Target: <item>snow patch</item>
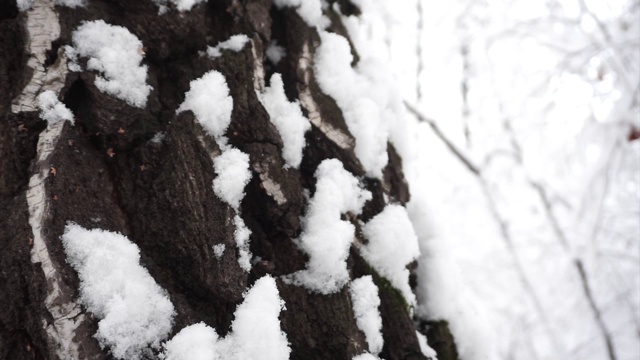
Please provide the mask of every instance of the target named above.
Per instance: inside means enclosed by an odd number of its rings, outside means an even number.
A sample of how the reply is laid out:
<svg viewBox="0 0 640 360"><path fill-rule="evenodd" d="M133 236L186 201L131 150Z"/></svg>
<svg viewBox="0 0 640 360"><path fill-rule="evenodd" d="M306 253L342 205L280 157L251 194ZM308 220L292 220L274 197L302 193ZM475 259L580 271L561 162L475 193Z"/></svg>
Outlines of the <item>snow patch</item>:
<svg viewBox="0 0 640 360"><path fill-rule="evenodd" d="M240 266L245 272L249 272L251 269L251 261L252 255L249 249L249 244L251 232L246 226L242 218L238 214L234 218L234 227L235 225L234 237L238 250L239 255L238 262Z"/></svg>
<svg viewBox="0 0 640 360"><path fill-rule="evenodd" d="M389 127L393 117L388 108L389 95L386 89L387 83L374 81L375 68L370 71L362 71L363 65L359 65L355 70L350 66L353 60L348 41L343 37L334 33L320 32L321 44L317 49L314 60L317 81L323 92L334 98L343 112L345 120L349 130L356 140L355 153L369 176L381 178L383 169L388 162L387 147L387 141L389 137Z"/></svg>
<svg viewBox="0 0 640 360"><path fill-rule="evenodd" d="M207 55L212 58L216 58L222 55L222 50L230 50L235 52L239 52L250 40L247 35L241 34L231 36L228 40L219 43L214 47L209 46L207 49Z"/></svg>
<svg viewBox="0 0 640 360"><path fill-rule="evenodd" d="M277 65L280 61L280 60L286 56L286 51L284 47L280 46L277 44L277 40L273 40L269 45L267 48L266 53L267 58L275 65Z"/></svg>
<svg viewBox="0 0 640 360"><path fill-rule="evenodd" d="M145 268L140 265L140 255L138 247L121 234L98 229L88 230L76 224L68 223L61 238L69 264L77 271L80 282L80 301L87 309L100 319L95 337L102 347L108 346L114 356L119 359L140 359L149 354L148 347L158 348L171 331L175 310L166 293L154 280Z"/></svg>
<svg viewBox="0 0 640 360"><path fill-rule="evenodd" d="M413 306L417 303L415 297L409 285L409 270L405 267L420 256L420 251L417 237L405 208L399 205L388 205L384 210L363 226L363 235L368 239L368 243L360 248L360 252L367 262L372 266L383 276L388 279L393 286L400 291L409 305Z"/></svg>
<svg viewBox="0 0 640 360"><path fill-rule="evenodd" d="M427 338L427 337L418 331L416 329L416 334L422 354L431 360L438 360L436 351L428 345Z"/></svg>
<svg viewBox="0 0 640 360"><path fill-rule="evenodd" d="M289 102L284 91L284 87L281 75L275 72L270 79L270 86L265 88L264 92L257 96L269 114L271 122L276 126L283 140L283 146L282 155L287 165L297 169L302 159L302 153L305 146L306 145L304 135L311 127L309 121L303 114L297 101Z"/></svg>
<svg viewBox="0 0 640 360"><path fill-rule="evenodd" d="M341 214L349 212L356 214L360 213L365 202L372 198L371 193L359 187L358 181L353 175L344 169L342 163L336 159L327 159L320 164L314 174L317 180L315 194L311 199L305 216L302 221L303 231L296 243L309 257L306 269L286 276L285 280L304 287L310 290L324 294L336 293L350 280L346 262L350 245L354 237L355 228L350 222L341 220Z"/></svg>
<svg viewBox="0 0 640 360"><path fill-rule="evenodd" d="M213 246L213 248L214 254L217 260L220 260L222 257L226 249L226 245L224 244L217 244Z"/></svg>
<svg viewBox="0 0 640 360"><path fill-rule="evenodd" d="M33 4L34 2L34 0L16 0L17 8L18 6L19 11L23 12L29 10Z"/></svg>
<svg viewBox="0 0 640 360"><path fill-rule="evenodd" d="M284 7L294 7L301 18L311 27L316 27L323 29L330 25L329 19L323 15L322 0L274 0L273 2L276 7L280 9Z"/></svg>
<svg viewBox="0 0 640 360"><path fill-rule="evenodd" d="M249 169L249 156L238 149L230 148L225 150L217 157L213 161L214 165L214 169L217 175L213 182L213 188L216 195L221 199L228 204L235 210L239 209L241 201L244 196L244 189L251 177L251 173Z"/></svg>
<svg viewBox="0 0 640 360"><path fill-rule="evenodd" d="M360 354L352 358L352 360L380 360L380 358L367 352Z"/></svg>
<svg viewBox="0 0 640 360"><path fill-rule="evenodd" d="M233 106L233 100L230 96L226 80L220 72L213 70L203 75L201 78L191 81L189 90L185 95L185 99L176 112L177 114L188 110L192 111L198 121L209 135L213 137L219 143L225 144L226 142L224 135L231 121L231 117Z"/></svg>
<svg viewBox="0 0 640 360"><path fill-rule="evenodd" d="M41 93L37 98L38 106L40 110L40 116L42 119L47 121L49 127L61 121L68 121L72 124L74 124L74 117L72 111L59 101L55 91L48 90Z"/></svg>
<svg viewBox="0 0 640 360"><path fill-rule="evenodd" d="M81 69L77 61L77 57L88 57L87 69L97 71L102 74L96 76L95 85L100 90L124 101L133 106L142 108L146 106L147 99L152 87L146 83L147 73L147 65L139 65L143 59L143 45L141 41L124 27L108 24L101 20L97 20L84 23L75 30L72 35L73 47L67 45L64 50L71 61L69 69L76 72Z"/></svg>
<svg viewBox="0 0 640 360"><path fill-rule="evenodd" d="M370 275L369 275L353 280L349 286L349 291L356 320L357 326L365 335L369 350L373 354L377 355L381 352L384 344L382 334L382 320L378 308L380 305L380 300L378 294L378 289Z"/></svg>
<svg viewBox="0 0 640 360"><path fill-rule="evenodd" d="M275 280L267 275L257 280L251 289L246 293L244 301L236 310L230 333L221 340L214 329L202 323L192 325L183 329L173 338L165 344L164 360L209 360L214 359L237 360L283 360L288 359L291 350L286 335L280 328L279 313L285 306L279 295Z"/></svg>

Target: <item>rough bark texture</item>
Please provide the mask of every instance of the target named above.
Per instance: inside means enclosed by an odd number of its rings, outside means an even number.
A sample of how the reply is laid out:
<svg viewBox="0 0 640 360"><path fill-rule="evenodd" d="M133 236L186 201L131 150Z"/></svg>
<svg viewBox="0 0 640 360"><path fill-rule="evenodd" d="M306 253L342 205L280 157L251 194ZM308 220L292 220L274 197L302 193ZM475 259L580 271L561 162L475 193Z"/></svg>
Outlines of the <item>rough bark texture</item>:
<svg viewBox="0 0 640 360"><path fill-rule="evenodd" d="M27 65L29 57L28 13L18 12L13 0L0 0L0 246L0 359L110 359L108 349L101 349L94 338L96 319L75 305L79 278L67 262L59 239L67 222L119 232L140 246L143 264L162 288L166 289L177 311L173 333L192 323L204 321L223 335L228 332L233 313L247 287L264 274L285 275L304 268L307 258L291 241L302 232L300 220L306 205L303 189L313 190L315 169L323 159L338 158L357 177L365 174L353 151L354 141L334 100L321 92L313 76L313 49L319 45L319 35L292 10L276 10L269 0L246 1L229 0L200 3L188 12L157 15L158 7L150 0L89 0L84 8L55 7L60 26L60 37L51 43L44 66L45 72L64 61L60 47L70 43L72 31L85 20L103 19L110 24L124 26L144 43L149 70L147 82L153 87L145 109L134 108L96 88L94 72L68 73L62 81L58 97L75 113L76 125L64 124L53 150L44 162L38 160L38 141L47 125L35 111L12 112L11 105L31 80L34 70ZM191 82L213 68L225 75L234 103L231 125L227 132L230 144L250 155L252 176L240 211L251 232L251 252L262 259L248 274L239 267L233 235L234 210L215 196L211 185L215 176L211 158L220 152L215 143L207 137L190 112L175 114ZM287 308L279 316L292 347L291 359L348 359L368 349L363 333L357 328L347 288L333 295L319 295L278 280L278 288ZM283 169L282 140L256 95L264 80L276 71L282 74L289 99L300 99L304 110L313 123L300 169ZM380 356L386 359L422 359L410 312L401 296L352 249L348 263L353 277L372 274L380 290L384 348ZM385 193L393 202L406 203L410 196L402 171L401 159L389 144L389 162L382 180L366 179L364 183L374 196L359 219L366 221L383 210ZM46 198L41 236L57 278L46 277L40 262L32 262L31 248L35 242L26 195L31 177L50 166L56 169L43 179ZM197 53L235 34L247 34L252 40L241 52L226 52L215 60ZM286 56L276 67L265 59L264 50L275 39L288 50ZM71 339L56 331L58 320L73 324ZM58 319L50 309L70 303L75 310ZM329 30L346 35L338 16L329 12L332 24ZM211 248L216 244L227 244L223 257L217 260ZM61 294L46 302L54 282ZM160 131L167 135L161 143L148 141ZM342 1L343 12L354 12L358 9Z"/></svg>

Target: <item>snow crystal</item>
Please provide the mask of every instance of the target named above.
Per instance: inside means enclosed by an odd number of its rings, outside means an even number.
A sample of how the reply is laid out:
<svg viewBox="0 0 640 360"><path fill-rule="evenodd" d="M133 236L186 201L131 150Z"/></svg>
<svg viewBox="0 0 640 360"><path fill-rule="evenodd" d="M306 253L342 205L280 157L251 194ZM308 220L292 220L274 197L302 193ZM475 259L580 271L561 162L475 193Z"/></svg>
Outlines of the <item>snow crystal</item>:
<svg viewBox="0 0 640 360"><path fill-rule="evenodd" d="M239 255L238 262L240 266L244 271L249 272L251 269L251 259L252 255L249 249L249 243L251 232L246 226L242 218L238 214L234 218L234 227L235 225L234 237L238 250Z"/></svg>
<svg viewBox="0 0 640 360"><path fill-rule="evenodd" d="M350 245L354 237L354 226L350 222L341 220L341 214L348 212L359 214L365 202L371 199L371 193L360 188L357 179L350 173L344 169L342 163L336 159L326 159L318 167L315 174L317 180L315 193L309 204L306 215L303 220L303 231L296 243L309 257L306 269L287 276L285 280L301 285L310 290L325 294L337 292L348 282L349 278L346 262Z"/></svg>
<svg viewBox="0 0 640 360"><path fill-rule="evenodd" d="M382 170L388 162L387 147L387 142L389 135L389 126L388 121L390 117L387 105L389 101L387 92L383 90L378 82L371 80L369 74L362 74L351 67L353 59L348 42L344 37L333 33L321 32L320 36L322 41L314 57L316 76L319 85L323 92L335 99L338 105L342 109L346 123L351 133L356 138L355 153L369 176L381 178Z"/></svg>
<svg viewBox="0 0 640 360"><path fill-rule="evenodd" d="M352 281L349 286L349 290L352 301L352 304L358 328L364 333L371 353L377 355L382 351L383 344L382 329L382 320L378 308L380 304L380 300L378 294L378 289L370 275L367 275Z"/></svg>
<svg viewBox="0 0 640 360"><path fill-rule="evenodd" d="M287 165L297 169L302 159L302 152L305 145L306 145L304 135L306 131L310 130L311 126L308 119L304 116L297 101L293 102L289 102L285 94L282 78L280 74L274 73L270 80L270 87L266 87L263 93L258 95L261 102L269 114L271 122L276 126L283 140L283 157Z"/></svg>
<svg viewBox="0 0 640 360"><path fill-rule="evenodd" d="M85 0L55 0L55 4L72 8L80 7L84 7L85 5Z"/></svg>
<svg viewBox="0 0 640 360"><path fill-rule="evenodd" d="M437 360L437 354L435 350L429 346L427 341L427 337L418 331L416 329L416 336L417 336L422 354L431 360Z"/></svg>
<svg viewBox="0 0 640 360"><path fill-rule="evenodd" d="M280 46L277 44L277 40L273 40L269 45L266 51L266 55L269 60L275 65L277 65L280 61L280 60L286 56L286 51L284 47Z"/></svg>
<svg viewBox="0 0 640 360"><path fill-rule="evenodd" d="M230 96L226 80L222 74L217 71L213 70L204 75L200 78L190 82L190 89L185 95L185 99L176 112L179 113L188 110L192 111L199 122L208 134L215 138L217 142L220 142L224 136L225 132L231 121L231 117L233 106L233 100Z"/></svg>
<svg viewBox="0 0 640 360"><path fill-rule="evenodd" d="M216 195L230 206L237 211L244 196L244 189L251 177L251 172L249 169L249 156L238 149L230 148L225 150L217 157L213 160L214 164L214 169L217 175L213 182L213 188Z"/></svg>
<svg viewBox="0 0 640 360"><path fill-rule="evenodd" d="M214 256L215 254L216 259L220 260L222 257L226 248L225 244L217 244L213 246Z"/></svg>
<svg viewBox="0 0 640 360"><path fill-rule="evenodd" d="M62 103L58 99L57 95L52 90L48 90L41 93L37 98L38 106L40 110L40 116L42 119L47 121L49 127L58 122L63 121L68 121L74 124L74 117L72 112Z"/></svg>
<svg viewBox="0 0 640 360"><path fill-rule="evenodd" d="M146 105L147 99L152 87L146 84L147 72L147 66L140 65L143 58L143 45L141 41L124 27L107 24L102 20L98 20L84 23L73 32L72 37L74 47L66 46L66 52L71 61L70 69L75 71L79 66L76 61L78 56L89 58L87 62L87 69L95 70L103 74L96 76L95 84L98 89L125 101L131 105L142 108Z"/></svg>
<svg viewBox="0 0 640 360"><path fill-rule="evenodd" d="M236 310L230 332L224 339L220 339L214 329L202 323L196 324L183 329L172 339L165 344L165 360L209 360L214 359L237 360L284 360L289 358L290 349L286 335L280 328L279 313L284 307L284 302L280 299L275 280L267 275L257 280L251 289L246 293L244 301Z"/></svg>
<svg viewBox="0 0 640 360"><path fill-rule="evenodd" d="M218 57L222 55L222 50L230 50L236 52L240 51L250 40L247 35L241 34L231 36L228 40L219 43L214 47L209 46L207 50L207 56L214 58Z"/></svg>
<svg viewBox="0 0 640 360"><path fill-rule="evenodd" d="M416 301L409 285L409 271L406 267L410 262L418 258L420 252L417 237L405 208L399 205L388 205L384 210L363 226L363 233L369 242L361 247L360 252L367 262L371 265L383 276L388 279L393 286L400 291L410 305L415 305Z"/></svg>
<svg viewBox="0 0 640 360"><path fill-rule="evenodd" d="M317 27L324 30L330 23L329 19L323 15L322 3L321 0L274 0L273 2L278 8L289 7L295 7L297 12L304 21L311 27Z"/></svg>
<svg viewBox="0 0 640 360"><path fill-rule="evenodd" d="M61 239L70 265L77 271L80 282L80 302L100 320L95 336L102 347L108 346L115 357L119 359L141 359L148 351L147 347L158 348L160 344L170 333L175 312L172 304L164 291L154 280L145 268L140 265L140 256L138 247L121 234L98 229L88 230L76 224L69 223L66 227Z"/></svg>

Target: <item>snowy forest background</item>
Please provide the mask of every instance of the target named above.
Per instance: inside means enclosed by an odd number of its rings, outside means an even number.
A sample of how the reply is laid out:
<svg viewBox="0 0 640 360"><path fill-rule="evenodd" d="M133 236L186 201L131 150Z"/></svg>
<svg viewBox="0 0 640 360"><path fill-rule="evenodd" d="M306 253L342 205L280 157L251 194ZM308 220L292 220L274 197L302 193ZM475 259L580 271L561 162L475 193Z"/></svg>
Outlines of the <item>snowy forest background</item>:
<svg viewBox="0 0 640 360"><path fill-rule="evenodd" d="M368 36L379 41L381 56L388 56L402 85L403 96L426 117L414 133L422 146L417 165L421 196L428 202L439 245L433 248L447 255L460 272L460 288L454 290L463 303L456 309L476 327L468 331L469 338L484 355L476 358L507 359L635 359L640 358L640 144L638 140L640 125L640 1L553 0L549 1L455 1L447 2L391 2L376 5L384 18L370 21ZM450 284L456 281L449 278L440 280Z"/></svg>

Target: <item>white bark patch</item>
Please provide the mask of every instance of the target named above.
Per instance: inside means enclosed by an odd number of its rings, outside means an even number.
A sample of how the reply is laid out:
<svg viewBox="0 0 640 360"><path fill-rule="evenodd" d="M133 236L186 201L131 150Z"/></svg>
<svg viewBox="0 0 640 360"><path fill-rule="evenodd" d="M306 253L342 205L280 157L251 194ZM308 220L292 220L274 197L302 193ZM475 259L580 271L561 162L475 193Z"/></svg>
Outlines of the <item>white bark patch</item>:
<svg viewBox="0 0 640 360"><path fill-rule="evenodd" d="M35 166L35 172L29 180L29 187L26 193L29 213L29 221L33 234L33 247L31 253L31 262L40 263L47 282L47 295L45 299L45 305L54 320L51 324L43 320L43 325L49 337L49 342L61 359L79 359L79 352L78 345L73 340L75 336L75 331L85 318L78 303L72 297L73 291L63 282L56 266L52 261L45 240L43 225L48 216L49 200L50 196L45 189L45 185L50 169L49 158L55 147L64 126L65 122L58 122L43 131L40 135L37 146L37 158Z"/></svg>
<svg viewBox="0 0 640 360"><path fill-rule="evenodd" d="M287 201L286 197L281 189L280 185L272 179L265 173L261 173L259 176L261 181L261 185L269 196L273 198L279 206L284 205Z"/></svg>
<svg viewBox="0 0 640 360"><path fill-rule="evenodd" d="M265 86L265 81L264 79L265 75L263 65L263 60L262 56L257 53L256 48L256 44L255 40L251 39L251 45L252 53L254 60L254 90L259 93L263 93Z"/></svg>
<svg viewBox="0 0 640 360"><path fill-rule="evenodd" d="M313 71L311 64L312 57L307 43L305 43L302 50L302 54L298 63L298 71L303 74L304 85L299 94L300 103L307 111L310 122L318 128L332 141L340 147L346 150L350 150L354 148L354 140L348 135L323 120L318 109L317 104L313 98L309 85Z"/></svg>
<svg viewBox="0 0 640 360"><path fill-rule="evenodd" d="M51 0L37 0L32 4L30 9L26 11L26 27L29 39L28 44L28 49L30 56L27 62L27 66L34 70L32 77L19 96L14 99L12 103L12 112L15 113L22 111L37 111L37 105L36 97L43 89L47 84L59 83L62 74L66 75L66 63L58 72L53 69L45 71L44 65L46 58L46 53L51 47L52 42L60 36L60 27L58 21L58 17L54 9L54 2ZM58 90L63 85L60 82Z"/></svg>

